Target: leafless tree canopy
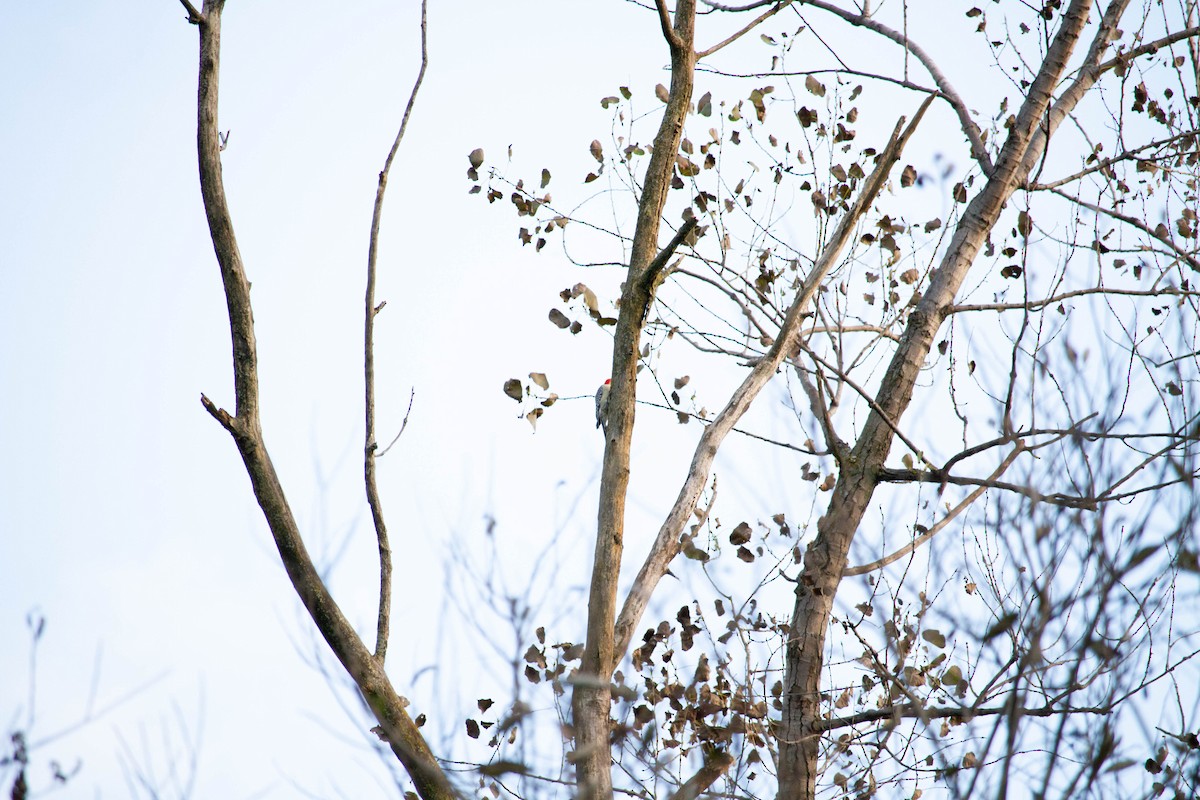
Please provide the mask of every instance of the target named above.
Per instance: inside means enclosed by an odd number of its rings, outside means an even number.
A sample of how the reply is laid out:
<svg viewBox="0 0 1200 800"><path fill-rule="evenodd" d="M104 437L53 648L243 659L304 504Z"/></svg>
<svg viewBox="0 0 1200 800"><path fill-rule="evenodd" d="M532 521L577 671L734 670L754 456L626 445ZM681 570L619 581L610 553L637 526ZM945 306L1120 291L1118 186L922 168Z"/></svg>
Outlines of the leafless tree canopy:
<svg viewBox="0 0 1200 800"><path fill-rule="evenodd" d="M386 741L423 798L476 794L535 796L921 797L1193 797L1197 791L1196 571L1197 323L1197 118L1200 113L1200 20L1194 0L956 4L846 1L641 3L640 23L659 29L670 85L619 87L601 101L610 131L590 144L595 169L551 199L551 169L532 179L489 167L480 149L470 155L470 193L516 212L519 238L536 252L557 241L578 267L624 271L619 298L576 283L550 317L566 337L594 324L612 335L611 389L586 621L572 619L580 644L535 632L516 672L550 702L480 706L466 733L491 739L490 757L464 782L447 778L449 754L432 751L384 668L390 631L391 555L405 534L389 535L375 478L373 335L376 247L386 180L422 82L419 76L378 182L365 297L365 488L379 547L381 583L375 646L361 641L314 569L262 438L249 288L222 188L217 110L222 2L183 3L201 36L198 150L203 197L230 312L236 410L202 401L236 443L293 585L324 639L366 700ZM661 404L697 431L692 462L648 552L624 550L633 436L652 385ZM728 441L748 433L789 468L761 493L768 503L812 509L808 519L760 508L756 520L718 526L716 459ZM665 374L660 354L686 350L704 370L737 376L733 391L717 398L703 376ZM546 374L505 385L533 421L556 410ZM617 196L610 217L570 210L599 185ZM701 576L705 594L680 596L667 571ZM556 757L522 748L532 736L565 743ZM956 49L934 22L970 40Z"/></svg>

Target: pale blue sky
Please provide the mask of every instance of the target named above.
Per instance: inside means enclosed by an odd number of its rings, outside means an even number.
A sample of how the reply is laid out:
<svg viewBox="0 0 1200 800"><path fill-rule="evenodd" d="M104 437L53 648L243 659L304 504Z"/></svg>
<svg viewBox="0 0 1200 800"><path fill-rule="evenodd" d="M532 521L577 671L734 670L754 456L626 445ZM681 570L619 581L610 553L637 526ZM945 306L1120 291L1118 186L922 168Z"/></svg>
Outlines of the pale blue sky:
<svg viewBox="0 0 1200 800"><path fill-rule="evenodd" d="M0 713L26 707L27 611L49 619L39 652L36 738L69 728L85 714L98 650L97 708L161 676L135 699L35 754L34 786L48 758L85 764L72 793L127 796L116 758L116 735L137 743L141 726L155 733L176 702L194 725L203 686L203 736L197 796L294 796L290 780L319 793L374 785L350 764L371 760L338 743L356 734L292 643L308 637L231 443L198 404L201 391L223 405L231 402L228 325L196 182L194 131L197 36L177 2L5 4L0 17L0 424ZM384 498L399 548L393 671L401 691L414 693L407 678L431 663L447 537L480 537L486 511L500 517L504 536L541 543L560 524L587 527L594 505L563 519L595 473L601 438L589 427L590 402L564 403L534 437L499 389L505 378L545 370L561 395L590 392L608 367L607 338L593 328L573 344L544 321L557 290L582 278L564 274L556 247L536 259L518 247L511 213L467 196L466 153L482 145L494 160L512 142L528 164L584 172L588 142L610 124L596 101L626 83L650 91L665 57L653 18L625 3L577 18L554 2L433 4L430 12L431 66L407 140L394 169L385 216L379 297L389 302L379 322L380 436L397 430L413 386L418 391L410 431L380 468ZM232 132L223 167L237 231L253 285L268 443L315 553L329 552L356 531L334 584L351 617L369 628L376 576L360 496L361 300L368 224L376 177L418 66L416 3L362 3L335 11L320 3L233 3L224 14L221 125ZM595 276L589 282L615 288L615 275Z"/></svg>
<svg viewBox="0 0 1200 800"><path fill-rule="evenodd" d="M291 641L307 637L230 440L199 406L201 391L226 404L231 398L227 323L196 181L194 125L197 36L177 2L6 4L0 13L0 383L0 677L0 710L6 717L24 704L27 649L23 617L36 608L49 619L39 659L36 737L69 727L84 714L97 648L104 650L97 689L100 707L159 675L163 680L82 731L35 753L34 786L48 758L85 763L73 793L127 796L116 762L117 733L134 743L143 724L154 733L176 701L192 721L204 686L204 731L197 796L294 796L290 779L319 793L365 785L339 738L353 734L317 674L303 664ZM631 81L629 69L564 80L603 47L557 36L553 4L457 4L454 12L435 3L430 15L432 64L408 141L394 169L385 224L380 296L390 301L380 325L380 435L396 430L414 384L418 393L410 431L380 474L402 554L398 560L397 631L420 624L426 648L432 641L431 606L412 597L438 589L446 534L479 535L484 510L504 513L506 492L486 496L486 480L499 464L526 470L544 441L513 420L515 405L498 391L505 378L544 363L538 340L554 338L544 316L551 294L519 291L545 281L550 262L519 253L509 218L466 196L466 154L475 146L569 149L554 133L576 124L573 143L587 156L579 124L534 116L549 103L595 125L599 82ZM374 579L359 497L361 296L372 190L417 67L416 4L368 3L332 12L327 4L232 3L225 14L221 126L233 130L224 169L242 249L254 287L268 441L296 508L320 554L358 525L338 586L353 619L369 621ZM432 659L398 638L391 652L399 686ZM599 438L579 425L569 440L594 447L566 470L585 477L593 467ZM552 515L525 508L522 526L543 537ZM559 478L528 475L525 496L545 495ZM536 95L529 78L540 71L553 97ZM592 354L605 357L602 338L593 334ZM316 486L318 469L330 477L323 493ZM495 319L505 318L508 334L496 336ZM591 413L580 404L563 418Z"/></svg>
<svg viewBox="0 0 1200 800"><path fill-rule="evenodd" d="M115 737L137 742L141 725L154 734L176 702L194 724L203 690L203 738L196 797L292 797L298 785L323 796L368 796L381 771L353 745L357 734L300 654L309 637L229 437L199 406L200 392L227 406L232 394L227 320L195 175L196 34L175 1L7 3L0 15L0 715L26 707L27 611L49 619L39 654L36 738L71 727L85 712L98 650L97 708L157 679L134 699L35 754L35 762L85 760L71 796L126 797ZM505 379L543 370L560 396L588 395L609 371L609 338L592 326L574 340L545 321L558 291L582 280L612 298L620 274L569 267L556 241L539 256L519 247L512 212L467 195L467 153L481 145L495 165L514 144L518 175L550 167L567 208L588 196L577 181L594 165L586 145L610 132L611 116L597 101L624 84L648 99L667 56L653 15L629 3L430 2L430 72L388 188L378 297L389 302L378 323L379 437L390 440L416 387L409 432L381 467L380 481L399 556L390 673L422 711L454 715L508 682L506 675L471 669L457 708L434 708L433 678L409 679L436 659L442 574L451 545L478 553L486 514L495 514L505 550L533 552L559 528L574 538L562 576L585 568L601 439L591 428L591 400L561 403L533 435L500 389ZM375 183L417 68L417 4L375 1L350 4L230 2L224 15L221 127L231 131L223 172L255 302L267 443L315 554L331 553L354 532L332 584L352 620L369 630L376 590L373 549L361 498L361 307L368 226ZM636 454L630 528L646 540L675 493L697 431L666 416ZM731 446L771 474L776 453L738 439ZM726 480L758 514L760 483L733 473ZM934 151L960 142L914 140L909 159L926 169ZM933 38L954 60L967 45L951 37ZM468 668L474 650L466 642L449 645ZM633 564L643 550L631 536Z"/></svg>

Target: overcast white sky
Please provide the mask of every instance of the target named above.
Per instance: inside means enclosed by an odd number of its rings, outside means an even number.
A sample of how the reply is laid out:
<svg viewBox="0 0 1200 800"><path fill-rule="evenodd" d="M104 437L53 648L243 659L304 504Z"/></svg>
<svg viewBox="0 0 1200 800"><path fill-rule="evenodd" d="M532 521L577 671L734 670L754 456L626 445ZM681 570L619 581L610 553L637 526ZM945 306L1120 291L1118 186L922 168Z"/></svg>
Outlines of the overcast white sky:
<svg viewBox="0 0 1200 800"><path fill-rule="evenodd" d="M223 406L233 402L225 306L198 191L195 150L196 32L175 0L119 3L9 3L0 8L0 690L0 718L8 730L22 728L29 712L28 612L48 620L38 653L34 740L71 729L92 709L95 721L36 750L32 783L45 786L47 759L84 763L71 796L124 797L119 737L136 749L179 709L193 729L203 725L196 797L291 797L300 785L320 796L367 796L380 775L319 675L301 659L309 638L230 439L199 406L201 391ZM441 627L443 570L452 545L480 553L487 513L496 515L502 551L533 551L560 529L577 540L565 576L588 563L601 439L591 428L591 400L563 402L532 435L500 388L506 378L544 370L561 396L589 395L608 372L609 339L592 327L574 341L545 321L557 291L582 280L612 296L619 274L570 268L555 243L538 257L518 246L512 213L466 195L467 152L481 145L496 164L510 143L525 175L549 166L568 197L591 164L586 144L609 130L610 116L597 102L624 84L648 98L667 58L654 16L629 3L432 1L429 18L431 63L410 130L392 174L384 221L379 297L389 302L378 325L380 436L397 431L413 387L417 393L408 432L381 467L380 482L399 554L391 671L402 694L433 700L432 665ZM267 442L314 553L329 558L350 537L332 583L349 616L369 631L376 588L372 542L361 496L361 296L373 187L418 66L417 2L230 2L224 17L221 128L232 131L223 168L243 256L253 285ZM696 431L664 415L661 433L637 452L635 470L663 480L635 482L632 519L653 521L672 497ZM506 683L507 675L476 674L479 696ZM914 142L910 161L927 166L935 142ZM471 663L470 645L457 645L458 665ZM478 689L470 685L458 698L468 710Z"/></svg>

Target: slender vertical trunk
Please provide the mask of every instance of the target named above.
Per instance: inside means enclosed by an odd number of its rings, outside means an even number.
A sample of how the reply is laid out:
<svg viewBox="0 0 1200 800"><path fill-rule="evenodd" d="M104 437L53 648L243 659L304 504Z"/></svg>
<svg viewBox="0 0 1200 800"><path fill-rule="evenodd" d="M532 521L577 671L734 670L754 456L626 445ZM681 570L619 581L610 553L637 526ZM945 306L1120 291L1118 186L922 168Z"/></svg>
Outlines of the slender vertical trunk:
<svg viewBox="0 0 1200 800"><path fill-rule="evenodd" d="M628 271L615 333L604 464L602 472L596 543L590 589L585 650L575 680L572 701L576 746L575 757L580 798L612 800L610 728L611 674L615 666L614 637L618 580L623 548L623 521L630 474L630 448L633 428L637 365L643 312L652 300L653 287L641 279L658 254L659 230L692 93L695 63L694 40L695 0L678 0L672 26L664 5L659 5L664 35L670 45L672 69L670 94L645 177Z"/></svg>

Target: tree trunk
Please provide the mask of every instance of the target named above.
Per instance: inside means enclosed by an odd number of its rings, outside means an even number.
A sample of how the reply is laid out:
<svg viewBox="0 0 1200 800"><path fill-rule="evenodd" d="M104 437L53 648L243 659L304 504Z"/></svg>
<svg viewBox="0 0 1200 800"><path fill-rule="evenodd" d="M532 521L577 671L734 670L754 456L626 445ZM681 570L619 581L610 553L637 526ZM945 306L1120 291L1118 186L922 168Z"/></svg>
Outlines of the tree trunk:
<svg viewBox="0 0 1200 800"><path fill-rule="evenodd" d="M1074 0L1062 17L1059 28L997 160L995 171L977 196L969 204L923 298L909 318L907 327L881 384L875 404L852 451L841 460L839 475L826 513L818 522L816 539L808 546L796 591L796 599L785 657L784 705L779 735L778 798L801 800L815 798L820 740L820 680L827 632L833 603L853 538L874 493L877 470L884 465L894 437L893 424L900 421L911 400L914 385L943 320L975 258L1009 198L1029 173L1024 160L1032 140L1045 120L1052 96L1089 15L1091 0Z"/></svg>
<svg viewBox="0 0 1200 800"><path fill-rule="evenodd" d="M638 356L644 311L653 300L653 284L642 279L658 254L659 230L692 93L696 57L694 43L695 0L678 0L672 26L664 5L659 6L664 36L670 45L672 66L670 94L646 174L614 343L604 463L601 480L598 526L590 588L586 642L572 696L579 798L612 800L610 727L611 673L615 666L614 636L618 580L623 548L624 511L630 476L630 450L634 418Z"/></svg>

